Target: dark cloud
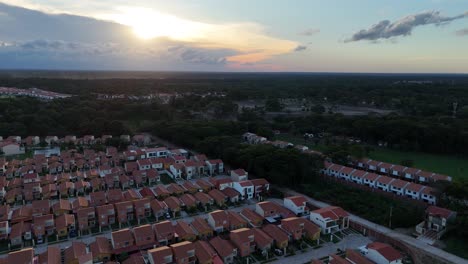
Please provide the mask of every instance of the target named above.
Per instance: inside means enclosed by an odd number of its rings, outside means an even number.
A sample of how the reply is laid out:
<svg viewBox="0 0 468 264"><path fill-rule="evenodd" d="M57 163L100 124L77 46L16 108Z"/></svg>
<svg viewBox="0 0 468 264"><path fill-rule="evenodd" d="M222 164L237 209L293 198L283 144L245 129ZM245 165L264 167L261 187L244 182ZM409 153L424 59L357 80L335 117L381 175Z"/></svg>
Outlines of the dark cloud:
<svg viewBox="0 0 468 264"><path fill-rule="evenodd" d="M238 55L237 51L226 49L209 49L193 47L188 46L184 45L176 45L168 48L168 55L172 56L181 61L189 63L215 65L221 65L226 64L228 56Z"/></svg>
<svg viewBox="0 0 468 264"><path fill-rule="evenodd" d="M319 33L320 31L320 29L314 28L310 28L306 30L299 33L301 35L307 36L311 36Z"/></svg>
<svg viewBox="0 0 468 264"><path fill-rule="evenodd" d="M297 52L306 50L307 48L307 46L302 45L298 45L293 51Z"/></svg>
<svg viewBox="0 0 468 264"><path fill-rule="evenodd" d="M462 29L455 32L457 34L455 35L462 36L468 36L468 28L464 28L466 29Z"/></svg>
<svg viewBox="0 0 468 264"><path fill-rule="evenodd" d="M415 27L432 24L437 26L449 23L455 20L464 18L468 16L468 12L457 16L449 17L441 16L439 11L427 11L416 14L410 15L393 22L387 20L383 20L371 26L370 28L361 30L357 32L352 36L344 41L349 42L364 40L370 40L372 41L382 39L389 39L395 37L411 35L412 31Z"/></svg>

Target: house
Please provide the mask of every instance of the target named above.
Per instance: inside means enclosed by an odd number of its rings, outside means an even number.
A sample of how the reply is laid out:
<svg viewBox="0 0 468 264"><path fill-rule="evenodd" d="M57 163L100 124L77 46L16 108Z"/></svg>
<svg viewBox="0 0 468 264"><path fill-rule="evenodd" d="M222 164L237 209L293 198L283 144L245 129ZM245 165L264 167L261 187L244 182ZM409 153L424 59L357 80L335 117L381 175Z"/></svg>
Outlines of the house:
<svg viewBox="0 0 468 264"><path fill-rule="evenodd" d="M226 188L231 187L233 186L233 182L231 178L213 178L215 177L211 178L210 179L209 181L219 190L223 190Z"/></svg>
<svg viewBox="0 0 468 264"><path fill-rule="evenodd" d="M184 181L181 186L188 192L192 194L195 194L199 192L200 188L196 183L192 183L191 181Z"/></svg>
<svg viewBox="0 0 468 264"><path fill-rule="evenodd" d="M382 174L387 175L390 173L390 169L394 166L393 165L388 163L382 162L380 162L377 167L377 169L378 173Z"/></svg>
<svg viewBox="0 0 468 264"><path fill-rule="evenodd" d="M227 198L227 196L223 193L220 191L216 189L214 189L208 192L208 194L209 196L213 198L213 199L219 207L220 206L224 206L226 202Z"/></svg>
<svg viewBox="0 0 468 264"><path fill-rule="evenodd" d="M194 231L188 223L182 220L178 220L174 228L176 234L177 234L179 241L192 241L192 242L196 240L197 236Z"/></svg>
<svg viewBox="0 0 468 264"><path fill-rule="evenodd" d="M237 250L232 244L230 241L222 239L222 238L217 236L210 240L209 243L216 251L220 257L222 261L222 263L226 264L230 264L234 263L234 259L237 255Z"/></svg>
<svg viewBox="0 0 468 264"><path fill-rule="evenodd" d="M24 148L21 148L19 144L17 143L10 142L6 141L7 142L0 142L0 152L1 152L6 156L17 155L24 154L25 152Z"/></svg>
<svg viewBox="0 0 468 264"><path fill-rule="evenodd" d="M60 199L59 201L52 206L52 210L55 216L58 216L63 214L67 214L71 212L71 205L69 201L68 200Z"/></svg>
<svg viewBox="0 0 468 264"><path fill-rule="evenodd" d="M267 253L268 252L269 252L272 247L274 240L261 229L255 228L253 229L252 229L254 233L254 239L256 246L257 250L261 252L263 254L262 255Z"/></svg>
<svg viewBox="0 0 468 264"><path fill-rule="evenodd" d="M173 196L168 196L164 201L164 202L168 207L170 211L173 215L174 218L180 211L181 209L181 203L179 199Z"/></svg>
<svg viewBox="0 0 468 264"><path fill-rule="evenodd" d="M230 232L230 239L234 245L235 246L236 246L238 250L239 256L244 257L248 256L254 252L255 252L256 248L255 237L253 229L243 228L241 229L234 230Z"/></svg>
<svg viewBox="0 0 468 264"><path fill-rule="evenodd" d="M260 179L254 179L250 180L251 182L254 186L254 197L260 200L262 197L263 196L268 195L270 187L270 185L268 181L262 178L258 178Z"/></svg>
<svg viewBox="0 0 468 264"><path fill-rule="evenodd" d="M420 171L419 169L413 168L406 168L403 172L403 177L408 180L410 181L414 181L416 180L418 176L417 175Z"/></svg>
<svg viewBox="0 0 468 264"><path fill-rule="evenodd" d="M143 199L135 200L133 202L134 209L136 220L137 218L138 224L139 224L141 220L143 220L151 216L152 212L150 199L146 198L141 198Z"/></svg>
<svg viewBox="0 0 468 264"><path fill-rule="evenodd" d="M192 160L187 160L187 161L183 163L184 168L183 171L184 171L183 175L186 177L183 177L187 180L191 180L193 177L198 175L198 171L197 166L198 163Z"/></svg>
<svg viewBox="0 0 468 264"><path fill-rule="evenodd" d="M96 209L97 214L98 218L98 224L100 228L104 227L108 227L108 226L113 224L116 222L114 205L112 204L108 204L110 205L105 205L97 206Z"/></svg>
<svg viewBox="0 0 468 264"><path fill-rule="evenodd" d="M152 264L173 264L174 256L171 248L167 246L163 246L161 247L155 248L147 251L149 263Z"/></svg>
<svg viewBox="0 0 468 264"><path fill-rule="evenodd" d="M55 246L49 246L46 251L38 255L38 263L36 264L57 264L62 263L61 256L61 252L59 248Z"/></svg>
<svg viewBox="0 0 468 264"><path fill-rule="evenodd" d="M182 202L182 206L186 208L187 211L191 211L195 209L196 209L197 205L197 201L195 197L193 195L189 194L183 194L180 198L181 204Z"/></svg>
<svg viewBox="0 0 468 264"><path fill-rule="evenodd" d="M33 217L38 216L50 214L50 201L48 200L36 200L32 202L32 215Z"/></svg>
<svg viewBox="0 0 468 264"><path fill-rule="evenodd" d="M436 190L430 187L426 186L421 192L421 200L428 203L432 205L435 205L437 201L436 194Z"/></svg>
<svg viewBox="0 0 468 264"><path fill-rule="evenodd" d="M377 184L377 181L381 176L374 173L368 173L363 176L363 181L364 185L368 186L372 188L376 188Z"/></svg>
<svg viewBox="0 0 468 264"><path fill-rule="evenodd" d="M9 236L11 246L16 246L21 245L22 247L24 239L25 240L32 240L31 223L25 222L18 222L20 223L13 224L11 228L11 230Z"/></svg>
<svg viewBox="0 0 468 264"><path fill-rule="evenodd" d="M65 264L79 264L79 257L87 254L87 250L86 246L87 245L82 242L78 242L74 241L71 246L68 247L63 250L63 259Z"/></svg>
<svg viewBox="0 0 468 264"><path fill-rule="evenodd" d="M183 241L185 242L181 242L174 244L170 245L171 250L172 248L174 259L174 263L177 264L195 264L197 260L196 258L195 251L195 247L193 243L188 241Z"/></svg>
<svg viewBox="0 0 468 264"><path fill-rule="evenodd" d="M140 250L154 247L156 245L156 241L154 232L152 227L149 223L145 225L137 226L132 229L134 237L135 237L135 244Z"/></svg>
<svg viewBox="0 0 468 264"><path fill-rule="evenodd" d="M182 179L182 175L184 171L184 165L182 164L172 164L169 169L171 173L170 175L172 175L174 180L178 180Z"/></svg>
<svg viewBox="0 0 468 264"><path fill-rule="evenodd" d="M292 217L290 218L282 219L281 222L281 226L288 234L291 240L301 240L304 234L304 219L302 218L296 217Z"/></svg>
<svg viewBox="0 0 468 264"><path fill-rule="evenodd" d="M347 249L346 252L346 260L351 263L354 264L374 264L373 262L367 259L357 251L351 249Z"/></svg>
<svg viewBox="0 0 468 264"><path fill-rule="evenodd" d="M389 170L389 175L393 177L400 178L404 177L404 173L403 173L406 168L406 167L399 165L392 165L390 169Z"/></svg>
<svg viewBox="0 0 468 264"><path fill-rule="evenodd" d="M78 226L78 230L79 230L81 234L83 231L88 231L96 226L96 215L95 208L93 207L85 207L77 210L76 213Z"/></svg>
<svg viewBox="0 0 468 264"><path fill-rule="evenodd" d="M277 218L281 217L281 206L273 202L267 201L263 202L261 202L256 204L255 208L255 212L264 218Z"/></svg>
<svg viewBox="0 0 468 264"><path fill-rule="evenodd" d="M254 186L251 181L247 180L246 181L236 182L233 183L233 188L240 193L240 196L241 200L247 199L248 200L253 198L254 196Z"/></svg>
<svg viewBox="0 0 468 264"><path fill-rule="evenodd" d="M75 216L74 214L63 214L56 218L55 222L57 235L60 237L64 237L69 235L71 233L75 232L76 229Z"/></svg>
<svg viewBox="0 0 468 264"><path fill-rule="evenodd" d="M175 183L172 183L167 186L167 189L170 193L175 195L178 196L182 195L184 193L184 189L179 185Z"/></svg>
<svg viewBox="0 0 468 264"><path fill-rule="evenodd" d="M411 183L406 186L405 193L406 196L413 199L418 200L421 198L421 193L425 186L415 183Z"/></svg>
<svg viewBox="0 0 468 264"><path fill-rule="evenodd" d="M9 252L7 261L5 263L25 264L35 263L37 260L34 256L34 249L32 248L26 248L18 251L13 252Z"/></svg>
<svg viewBox="0 0 468 264"><path fill-rule="evenodd" d="M230 187L229 187L222 189L222 193L227 197L228 201L232 203L236 203L239 202L240 193L234 189Z"/></svg>
<svg viewBox="0 0 468 264"><path fill-rule="evenodd" d="M104 205L107 203L106 194L104 191L97 191L99 192L94 192L90 193L90 204L93 206L99 206Z"/></svg>
<svg viewBox="0 0 468 264"><path fill-rule="evenodd" d="M236 182L248 180L248 172L247 172L243 169L235 169L237 170L232 170L230 173L231 179L234 181L238 181Z"/></svg>
<svg viewBox="0 0 468 264"><path fill-rule="evenodd" d="M132 201L123 201L125 202L116 203L115 205L115 209L117 213L117 217L120 227L122 224L126 224L132 221L134 221L133 220L135 216L134 209Z"/></svg>
<svg viewBox="0 0 468 264"><path fill-rule="evenodd" d="M213 185L209 182L205 180L201 179L200 179L196 181L196 184L205 192L206 192L210 191L213 187Z"/></svg>
<svg viewBox="0 0 468 264"><path fill-rule="evenodd" d="M199 217L195 217L191 223L191 225L196 232L197 232L199 240L200 239L204 239L209 238L213 236L213 230L210 226L205 219Z"/></svg>
<svg viewBox="0 0 468 264"><path fill-rule="evenodd" d="M166 198L166 197L170 196L171 193L163 186L165 185L157 185L154 190L154 194L155 193L157 198L162 199Z"/></svg>
<svg viewBox="0 0 468 264"><path fill-rule="evenodd" d="M152 168L152 164L150 159L139 159L138 161L137 159L138 170L148 170Z"/></svg>
<svg viewBox="0 0 468 264"><path fill-rule="evenodd" d="M205 161L205 162L207 166L207 172L210 176L219 175L223 173L224 171L224 165L222 160L218 159L214 160L209 160Z"/></svg>
<svg viewBox="0 0 468 264"><path fill-rule="evenodd" d="M435 206L429 206L426 210L425 222L424 221L416 226L416 232L421 235L435 233L435 237L433 234L433 238L438 239L444 234L447 229L448 225L454 220L456 216L456 212L443 208Z"/></svg>
<svg viewBox="0 0 468 264"><path fill-rule="evenodd" d="M171 243L174 239L175 235L174 227L170 221L162 221L164 222L157 223L153 225L153 228L155 232L156 236L156 241L157 241L159 245L167 245Z"/></svg>
<svg viewBox="0 0 468 264"><path fill-rule="evenodd" d="M96 237L94 242L92 242L89 246L90 252L92 253L94 262L103 262L105 263L111 259L113 252L111 245L108 239L105 237L97 236L99 237Z"/></svg>
<svg viewBox="0 0 468 264"><path fill-rule="evenodd" d="M109 204L112 204L121 202L124 200L123 193L121 189L111 189L107 191L107 200Z"/></svg>
<svg viewBox="0 0 468 264"><path fill-rule="evenodd" d="M405 194L405 190L406 186L410 184L409 182L398 179L394 179L394 180L390 182L390 191L397 195L404 196Z"/></svg>
<svg viewBox="0 0 468 264"><path fill-rule="evenodd" d="M390 192L390 186L391 184L395 179L385 176L380 176L376 181L376 187L381 190L383 191Z"/></svg>
<svg viewBox="0 0 468 264"><path fill-rule="evenodd" d="M288 209L295 213L298 216L300 216L308 213L308 209L306 206L307 200L302 196L291 196L283 199L283 206Z"/></svg>
<svg viewBox="0 0 468 264"><path fill-rule="evenodd" d="M248 227L248 223L246 219L239 215L239 213L232 211L227 211L228 218L229 224L229 230L232 230L244 228Z"/></svg>
<svg viewBox="0 0 468 264"><path fill-rule="evenodd" d="M229 220L228 216L226 212L222 210L217 210L208 214L207 221L211 228L218 233L223 233L221 232L229 231Z"/></svg>
<svg viewBox="0 0 468 264"><path fill-rule="evenodd" d="M205 193L201 192L198 192L194 194L194 196L198 203L202 206L206 208L213 205L214 204L214 200L212 197Z"/></svg>
<svg viewBox="0 0 468 264"><path fill-rule="evenodd" d="M276 248L280 249L284 249L287 248L289 240L289 235L283 230L277 226L272 224L268 224L261 228L266 233L272 238L273 238Z"/></svg>
<svg viewBox="0 0 468 264"><path fill-rule="evenodd" d="M168 208L166 204L164 202L154 199L155 200L151 200L150 204L153 215L156 219L157 220L158 220L162 217L168 212Z"/></svg>
<svg viewBox="0 0 468 264"><path fill-rule="evenodd" d="M377 264L401 264L403 258L400 252L399 252L391 246L387 244L379 242L373 242L364 247L360 248L362 254L367 258Z"/></svg>
<svg viewBox="0 0 468 264"><path fill-rule="evenodd" d="M320 239L321 229L316 225L309 220L307 219L303 219L304 227L304 235L310 240L316 240Z"/></svg>
<svg viewBox="0 0 468 264"><path fill-rule="evenodd" d="M358 184L364 184L364 178L367 173L368 175L368 172L361 170L354 170L351 174L351 181Z"/></svg>
<svg viewBox="0 0 468 264"><path fill-rule="evenodd" d="M195 241L197 242L193 243L195 247L195 253L199 264L213 264L213 258L218 255L217 254L215 250L213 248L208 242L204 241Z"/></svg>
<svg viewBox="0 0 468 264"><path fill-rule="evenodd" d="M340 231L349 227L349 214L340 207L330 206L319 209L310 212L310 220L314 223L320 227L323 234L329 234L334 233Z"/></svg>
<svg viewBox="0 0 468 264"><path fill-rule="evenodd" d="M44 241L46 236L48 236L53 235L56 230L56 223L53 215L51 214L47 214L49 215L37 216L33 218L32 230L37 242L42 241Z"/></svg>
<svg viewBox="0 0 468 264"><path fill-rule="evenodd" d="M261 227L263 223L264 219L262 216L252 210L248 208L245 208L241 210L240 215L242 216L249 222L250 226L255 227Z"/></svg>
<svg viewBox="0 0 468 264"><path fill-rule="evenodd" d="M122 252L128 252L130 248L131 248L135 245L135 241L132 232L127 228L121 230L115 231L111 233L111 241L112 247L114 250L114 254L118 254Z"/></svg>
<svg viewBox="0 0 468 264"><path fill-rule="evenodd" d="M338 179L339 178L349 181L351 180L351 175L355 170L355 169L348 167L344 167L339 171L338 175Z"/></svg>

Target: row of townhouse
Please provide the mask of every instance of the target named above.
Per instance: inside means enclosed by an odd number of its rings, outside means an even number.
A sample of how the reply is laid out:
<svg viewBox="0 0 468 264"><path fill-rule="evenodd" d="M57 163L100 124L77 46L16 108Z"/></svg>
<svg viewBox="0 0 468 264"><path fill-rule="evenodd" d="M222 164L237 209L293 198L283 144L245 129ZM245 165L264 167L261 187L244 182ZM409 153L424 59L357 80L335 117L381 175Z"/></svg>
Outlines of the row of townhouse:
<svg viewBox="0 0 468 264"><path fill-rule="evenodd" d="M311 150L306 146L302 145L296 145L290 142L282 141L280 140L270 141L266 138L255 134L250 132L247 132L242 135L242 139L243 139L245 143L257 145L255 144L266 144L274 146L280 148L284 149L285 148L294 148L306 154L323 155L322 153L317 151Z"/></svg>
<svg viewBox="0 0 468 264"><path fill-rule="evenodd" d="M356 168L361 169L379 174L414 182L422 183L424 184L430 182L445 181L450 182L452 181L452 177L446 175L430 172L415 168L378 161L370 159L362 159L354 162L353 164Z"/></svg>
<svg viewBox="0 0 468 264"><path fill-rule="evenodd" d="M158 185L153 188L145 187L139 190L131 189L123 192L119 189L113 189L106 191L91 192L89 197L78 197L71 202L65 199L61 199L56 202L47 200L35 200L30 204L11 210L8 204L0 206L1 216L0 221L8 226L21 222L34 222L35 217L49 215L59 216L64 213L74 215L77 225L71 225L66 229L62 231L53 226L54 222L51 222L48 235L56 234L60 236L65 236L76 231L80 234L87 233L94 228L102 229L116 224L120 226L134 222L140 223L141 220L153 217L157 220L165 217L169 213L175 216L183 210L188 211L199 208L210 208L215 204L221 207L230 202L236 202L240 200L240 194L233 188L216 189L217 185L213 184L208 180L199 179L194 183L187 181L181 184ZM34 232L33 237L36 241L43 241L43 234L39 237ZM265 186L261 185L259 190L269 190ZM19 232L18 243L23 243ZM269 183L262 179L256 179L265 181L268 187Z"/></svg>
<svg viewBox="0 0 468 264"><path fill-rule="evenodd" d="M322 173L329 176L342 179L362 185L381 190L387 192L391 192L397 195L409 197L409 198L426 202L433 205L437 202L435 191L433 188L419 184L374 173L369 171L365 171L332 163L325 162L323 170L322 168Z"/></svg>

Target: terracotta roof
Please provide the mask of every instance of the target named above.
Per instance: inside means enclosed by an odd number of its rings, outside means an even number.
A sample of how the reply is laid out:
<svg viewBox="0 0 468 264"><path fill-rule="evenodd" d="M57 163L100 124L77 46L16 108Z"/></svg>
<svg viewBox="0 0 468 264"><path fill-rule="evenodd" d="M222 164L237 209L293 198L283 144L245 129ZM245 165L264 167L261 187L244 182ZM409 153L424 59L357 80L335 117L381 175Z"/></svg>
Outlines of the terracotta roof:
<svg viewBox="0 0 468 264"><path fill-rule="evenodd" d="M348 217L349 215L348 213L341 208L339 207L334 206L331 206L327 207L321 208L313 211L311 212L319 214L324 218L329 218L333 220L337 220L341 217Z"/></svg>
<svg viewBox="0 0 468 264"><path fill-rule="evenodd" d="M424 189L424 186L419 184L414 183L410 183L406 188L408 190L415 192L420 192L423 187Z"/></svg>
<svg viewBox="0 0 468 264"><path fill-rule="evenodd" d="M239 196L241 194L238 191L230 187L229 187L222 189L222 193L226 195L227 197L232 198Z"/></svg>
<svg viewBox="0 0 468 264"><path fill-rule="evenodd" d="M199 240L201 241L196 241L194 244L195 248L195 252L199 263L208 263L213 260L213 259L217 254L213 247L207 242L205 241Z"/></svg>
<svg viewBox="0 0 468 264"><path fill-rule="evenodd" d="M221 257L224 258L228 256L232 255L235 250L235 248L231 243L230 241L222 239L222 238L218 236L216 237L215 237L209 241L210 245L214 248Z"/></svg>
<svg viewBox="0 0 468 264"><path fill-rule="evenodd" d="M194 231L187 222L186 222L182 220L178 220L174 228L175 232L177 233L179 237L183 238L186 236L194 236L196 235Z"/></svg>
<svg viewBox="0 0 468 264"><path fill-rule="evenodd" d="M185 258L189 257L188 252L192 250L195 251L195 247L192 242L187 241L183 241L185 242L180 242L175 244L171 244L170 247L172 248L174 255L174 256L176 259Z"/></svg>
<svg viewBox="0 0 468 264"><path fill-rule="evenodd" d="M367 248L370 249L376 250L378 252L386 259L390 262L397 260L402 258L402 255L395 249L391 246L387 244L379 242L374 242L367 245Z"/></svg>
<svg viewBox="0 0 468 264"><path fill-rule="evenodd" d="M284 198L285 199L291 200L295 205L299 207L300 206L304 206L307 201L305 197L301 196L292 196Z"/></svg>
<svg viewBox="0 0 468 264"><path fill-rule="evenodd" d="M18 251L15 251L8 254L8 263L23 264L29 264L34 262L34 249L32 248L26 248Z"/></svg>
<svg viewBox="0 0 468 264"><path fill-rule="evenodd" d="M374 181L378 178L380 177L380 176L374 173L367 173L364 177L364 179L366 179L370 181Z"/></svg>
<svg viewBox="0 0 468 264"><path fill-rule="evenodd" d="M435 206L430 206L426 209L426 213L432 216L436 216L441 217L446 219L450 218L451 215L455 213L454 212L447 209Z"/></svg>
<svg viewBox="0 0 468 264"><path fill-rule="evenodd" d="M164 201L171 210L179 210L181 205L181 204L180 200L175 197L171 196L169 197L167 197Z"/></svg>
<svg viewBox="0 0 468 264"><path fill-rule="evenodd" d="M354 263L361 264L372 264L374 263L364 257L359 253L356 251L351 249L347 249L346 252L346 258Z"/></svg>
<svg viewBox="0 0 468 264"><path fill-rule="evenodd" d="M38 264L61 264L61 252L59 248L55 246L48 246L47 250L38 256Z"/></svg>
<svg viewBox="0 0 468 264"><path fill-rule="evenodd" d="M387 185L388 184L394 180L395 179L390 177L384 176L382 176L378 178L377 181L379 183Z"/></svg>
<svg viewBox="0 0 468 264"><path fill-rule="evenodd" d="M113 252L111 246L108 239L105 237L98 236L100 237L96 237L94 242L93 242L89 245L90 249L90 250L93 254L93 255L97 256L101 254L112 254Z"/></svg>
<svg viewBox="0 0 468 264"><path fill-rule="evenodd" d="M274 240L274 239L268 235L262 230L257 228L255 228L253 229L254 233L254 238L255 242L259 248L264 248L272 244Z"/></svg>
<svg viewBox="0 0 468 264"><path fill-rule="evenodd" d="M210 231L210 232L214 231L212 229L206 221L205 219L199 217L195 217L192 222L191 224L198 233L202 233Z"/></svg>
<svg viewBox="0 0 468 264"><path fill-rule="evenodd" d="M170 248L167 246L164 246L160 247L148 250L147 252L150 257L153 261L153 263L157 264L162 263L166 263L165 261L165 257L174 255L173 254L171 248Z"/></svg>
<svg viewBox="0 0 468 264"><path fill-rule="evenodd" d="M72 242L72 245L64 250L63 252L65 261L65 263L70 263L78 259L79 256L87 254L86 253L86 244L85 244L82 242Z"/></svg>
<svg viewBox="0 0 468 264"><path fill-rule="evenodd" d="M268 224L262 227L262 230L270 236L278 243L279 243L290 240L289 239L288 234L283 230L278 227L278 226L270 224Z"/></svg>

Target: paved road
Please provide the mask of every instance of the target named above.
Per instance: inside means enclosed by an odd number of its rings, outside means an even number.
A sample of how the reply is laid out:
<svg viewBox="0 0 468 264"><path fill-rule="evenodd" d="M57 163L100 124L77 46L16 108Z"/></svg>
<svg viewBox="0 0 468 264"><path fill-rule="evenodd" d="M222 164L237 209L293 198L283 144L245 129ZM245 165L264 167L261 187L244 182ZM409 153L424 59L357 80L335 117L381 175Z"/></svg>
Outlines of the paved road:
<svg viewBox="0 0 468 264"><path fill-rule="evenodd" d="M449 253L438 248L427 244L410 236L400 233L386 227L379 225L357 216L351 214L350 217L351 220L360 224L364 225L390 237L396 239L413 247L429 255L435 255L449 263L453 263L468 264L468 260L462 258ZM330 205L320 201L319 201L289 189L283 189L284 192L289 193L293 195L302 195L306 197L311 204L320 208L325 207Z"/></svg>

